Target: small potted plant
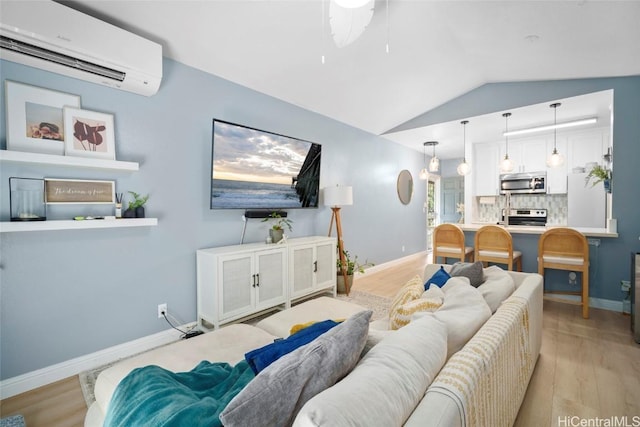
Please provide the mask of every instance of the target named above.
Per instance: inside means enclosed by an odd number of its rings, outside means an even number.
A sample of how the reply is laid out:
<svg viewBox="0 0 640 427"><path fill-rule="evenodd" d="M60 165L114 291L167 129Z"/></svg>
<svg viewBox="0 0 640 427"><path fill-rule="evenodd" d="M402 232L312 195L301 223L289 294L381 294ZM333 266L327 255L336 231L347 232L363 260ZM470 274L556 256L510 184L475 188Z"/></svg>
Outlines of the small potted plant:
<svg viewBox="0 0 640 427"><path fill-rule="evenodd" d="M350 254L347 250L343 250L345 260L343 264L339 256L337 259L337 289L339 293L348 293L351 288L353 281L354 272L365 273L365 267L373 266L376 264L365 261L365 263L359 263L357 255L352 258ZM347 280L346 285L344 280L343 269L346 271Z"/></svg>
<svg viewBox="0 0 640 427"><path fill-rule="evenodd" d="M611 180L611 171L602 166L598 164L593 167L589 172L585 178L585 186L591 183L591 186L594 186L600 182L603 182L604 186L606 192L611 192L611 188L610 184Z"/></svg>
<svg viewBox="0 0 640 427"><path fill-rule="evenodd" d="M132 191L128 191L132 195L134 199L130 201L128 207L125 211L123 215L126 218L145 218L145 211L144 206L149 199L149 195L144 196Z"/></svg>
<svg viewBox="0 0 640 427"><path fill-rule="evenodd" d="M293 221L282 216L280 212L272 212L268 217L264 218L262 222L271 221L275 221L269 230L269 235L273 243L276 243L282 240L285 226L291 233L292 229L292 223Z"/></svg>

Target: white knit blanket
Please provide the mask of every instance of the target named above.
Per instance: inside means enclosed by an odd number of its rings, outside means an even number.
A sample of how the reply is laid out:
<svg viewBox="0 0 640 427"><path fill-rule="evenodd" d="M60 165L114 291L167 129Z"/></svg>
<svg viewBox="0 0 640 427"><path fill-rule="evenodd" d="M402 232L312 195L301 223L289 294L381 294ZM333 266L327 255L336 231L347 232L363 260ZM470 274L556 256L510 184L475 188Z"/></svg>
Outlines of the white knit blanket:
<svg viewBox="0 0 640 427"><path fill-rule="evenodd" d="M450 397L458 406L465 426L509 426L513 425L528 384L533 367L529 338L529 316L526 299L512 296L503 303L497 311L465 346L451 357L429 388L427 393L441 393Z"/></svg>

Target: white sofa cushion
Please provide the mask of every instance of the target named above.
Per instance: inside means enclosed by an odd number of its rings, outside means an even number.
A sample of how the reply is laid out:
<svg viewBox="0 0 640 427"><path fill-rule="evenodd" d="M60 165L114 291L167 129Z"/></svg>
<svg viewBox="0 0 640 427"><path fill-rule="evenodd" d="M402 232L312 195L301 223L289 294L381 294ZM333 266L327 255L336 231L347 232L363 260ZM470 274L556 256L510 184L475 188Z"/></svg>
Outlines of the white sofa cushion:
<svg viewBox="0 0 640 427"><path fill-rule="evenodd" d="M377 345L370 350L349 375L332 387L317 395L306 403L298 414L293 425L302 427L313 426L395 426L402 425L423 397L427 388L444 364L447 350L446 326L433 317L425 317L389 334Z"/></svg>
<svg viewBox="0 0 640 427"><path fill-rule="evenodd" d="M255 326L273 335L284 338L289 337L291 328L295 325L315 321L346 319L361 311L366 310L366 308L350 302L344 301L329 297L325 296L309 300L288 309L272 315L258 322Z"/></svg>
<svg viewBox="0 0 640 427"><path fill-rule="evenodd" d="M470 285L468 277L451 277L442 289L445 295L443 304L435 313L421 313L414 315L414 318L421 316L433 316L445 324L447 328L448 344L448 357L460 350L491 316L491 311L478 289Z"/></svg>
<svg viewBox="0 0 640 427"><path fill-rule="evenodd" d="M219 329L187 340L183 340L166 346L161 347L121 361L100 373L96 381L94 392L96 400L103 414L106 413L108 405L116 387L125 376L130 373L133 369L149 365L156 365L174 372L190 371L203 360L219 362L226 362L233 365L244 359L244 353L271 343L276 337L260 329L244 324L234 324Z"/></svg>
<svg viewBox="0 0 640 427"><path fill-rule="evenodd" d="M502 302L508 298L515 290L515 284L513 279L509 273L497 266L490 266L484 270L484 282L478 288L478 289L490 308L492 313L496 311Z"/></svg>

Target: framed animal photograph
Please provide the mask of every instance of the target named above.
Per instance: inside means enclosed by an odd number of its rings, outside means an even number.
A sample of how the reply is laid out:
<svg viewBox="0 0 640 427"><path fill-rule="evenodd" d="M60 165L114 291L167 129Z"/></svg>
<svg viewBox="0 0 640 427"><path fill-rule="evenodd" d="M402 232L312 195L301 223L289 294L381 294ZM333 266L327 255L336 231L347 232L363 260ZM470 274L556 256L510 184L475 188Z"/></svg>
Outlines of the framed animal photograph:
<svg viewBox="0 0 640 427"><path fill-rule="evenodd" d="M70 156L89 157L102 159L115 160L115 145L114 116L109 114L70 107L64 107L64 114L65 142L65 155Z"/></svg>
<svg viewBox="0 0 640 427"><path fill-rule="evenodd" d="M64 93L7 80L5 84L6 103L7 145L8 150L33 152L50 154L63 155L65 147L64 116L63 107L68 106L80 108L80 96Z"/></svg>

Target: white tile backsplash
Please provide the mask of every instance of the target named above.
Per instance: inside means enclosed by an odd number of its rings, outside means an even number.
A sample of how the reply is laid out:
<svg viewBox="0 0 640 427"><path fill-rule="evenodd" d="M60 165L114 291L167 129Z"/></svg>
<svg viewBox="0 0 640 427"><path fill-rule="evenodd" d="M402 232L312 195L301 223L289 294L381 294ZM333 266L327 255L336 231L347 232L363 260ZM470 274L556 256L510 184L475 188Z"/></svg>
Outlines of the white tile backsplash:
<svg viewBox="0 0 640 427"><path fill-rule="evenodd" d="M511 195L511 208L530 208L547 209L548 215L547 225L567 225L567 194L554 194L552 195ZM476 198L476 205L478 208L474 217L474 222L485 222L492 223L500 220L501 213L501 209L505 207L505 196L495 196L495 204L480 204L480 198Z"/></svg>

